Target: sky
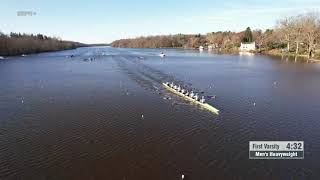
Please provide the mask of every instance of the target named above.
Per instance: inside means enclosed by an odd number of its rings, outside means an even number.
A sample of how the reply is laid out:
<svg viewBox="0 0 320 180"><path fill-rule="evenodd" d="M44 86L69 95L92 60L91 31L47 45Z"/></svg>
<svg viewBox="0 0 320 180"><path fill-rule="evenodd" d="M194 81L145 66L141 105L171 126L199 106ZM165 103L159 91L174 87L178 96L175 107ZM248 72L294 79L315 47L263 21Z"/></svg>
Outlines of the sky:
<svg viewBox="0 0 320 180"><path fill-rule="evenodd" d="M206 33L216 31L241 31L248 27L252 29L261 29L274 28L278 19L311 11L320 11L320 0L225 0L160 0L87 0L83 1L77 0L1 0L0 5L0 31L6 33L12 32L31 33L41 33L46 35L59 37L65 40L71 40L86 43L109 43L118 39L138 37L140 36L174 34L182 33L187 34ZM17 16L18 11L30 11L36 13L31 16Z"/></svg>

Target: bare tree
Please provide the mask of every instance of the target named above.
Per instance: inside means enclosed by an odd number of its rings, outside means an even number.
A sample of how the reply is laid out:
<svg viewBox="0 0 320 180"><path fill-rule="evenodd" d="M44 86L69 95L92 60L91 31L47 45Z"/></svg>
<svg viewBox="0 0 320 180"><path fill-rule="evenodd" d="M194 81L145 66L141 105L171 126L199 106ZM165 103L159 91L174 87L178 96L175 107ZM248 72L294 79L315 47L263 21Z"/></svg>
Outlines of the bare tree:
<svg viewBox="0 0 320 180"><path fill-rule="evenodd" d="M308 58L309 58L313 57L315 46L317 42L315 41L319 38L320 34L320 22L318 13L316 13L312 12L307 14L302 17L303 23L303 36L308 46Z"/></svg>
<svg viewBox="0 0 320 180"><path fill-rule="evenodd" d="M293 33L293 19L292 17L287 18L289 17L283 19L279 21L278 22L277 31L281 38L287 45L287 50L289 53L290 49L290 43L292 39Z"/></svg>
<svg viewBox="0 0 320 180"><path fill-rule="evenodd" d="M268 51L272 53L277 53L279 49L282 49L286 47L288 52L294 49L297 56L300 52L307 53L309 58L313 57L320 41L320 16L316 13L308 13L300 15L285 18L278 21L274 29L267 29L264 33L260 30L252 31L253 39L257 42L260 51ZM133 39L126 39L115 41L111 44L115 47L138 47L142 48L147 47L176 47L195 48L201 45L209 44L216 48L223 50L238 49L234 47L239 47L241 42L245 36L245 31L239 32L220 31L208 33L206 36L193 34L187 35L181 35L183 34L164 36L159 36L141 37ZM40 39L46 39L43 37L39 36ZM19 36L19 34L12 34L15 36Z"/></svg>
<svg viewBox="0 0 320 180"><path fill-rule="evenodd" d="M255 38L256 40L256 42L259 48L259 50L266 49L271 49L274 47L271 45L278 43L275 36L274 31L271 29L266 29L265 32L261 33L262 34L257 34Z"/></svg>
<svg viewBox="0 0 320 180"><path fill-rule="evenodd" d="M292 37L294 41L296 44L296 55L298 55L299 51L299 46L301 42L302 44L303 40L303 31L304 29L303 16L299 15L299 16L294 17L294 19L292 23L293 37Z"/></svg>
<svg viewBox="0 0 320 180"><path fill-rule="evenodd" d="M214 44L215 42L215 34L213 33L208 33L206 36L206 40L207 40L209 44Z"/></svg>

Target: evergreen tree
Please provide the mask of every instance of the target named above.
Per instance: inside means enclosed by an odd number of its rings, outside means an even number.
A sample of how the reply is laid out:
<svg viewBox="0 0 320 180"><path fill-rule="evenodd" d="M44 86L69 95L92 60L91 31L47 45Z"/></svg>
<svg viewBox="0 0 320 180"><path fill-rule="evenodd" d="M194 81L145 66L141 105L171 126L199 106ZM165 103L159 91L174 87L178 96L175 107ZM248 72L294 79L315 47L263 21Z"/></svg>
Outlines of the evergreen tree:
<svg viewBox="0 0 320 180"><path fill-rule="evenodd" d="M253 42L253 37L252 32L250 28L251 27L247 27L247 28L245 32L244 39L243 37L243 42Z"/></svg>

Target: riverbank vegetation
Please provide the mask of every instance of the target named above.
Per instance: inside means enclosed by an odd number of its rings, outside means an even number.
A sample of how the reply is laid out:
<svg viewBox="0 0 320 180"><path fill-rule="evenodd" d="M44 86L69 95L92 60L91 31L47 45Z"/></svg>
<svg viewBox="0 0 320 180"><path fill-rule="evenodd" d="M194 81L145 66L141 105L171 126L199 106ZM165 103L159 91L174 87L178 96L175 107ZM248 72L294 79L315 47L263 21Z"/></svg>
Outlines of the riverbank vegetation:
<svg viewBox="0 0 320 180"><path fill-rule="evenodd" d="M299 56L305 56L309 58L320 58L320 15L316 12L307 12L309 13L301 14L296 16L288 17L278 20L273 29L266 29L265 31L259 30L252 30L248 27L245 31L237 32L226 31L212 32L204 35L198 34L193 34L185 35L187 34L168 35L156 36L140 37L132 39L125 39L117 40L112 43L112 47L139 48L197 48L201 46L214 49L221 51L238 51L240 46L241 42L256 42L256 52L270 54L283 54Z"/></svg>
<svg viewBox="0 0 320 180"><path fill-rule="evenodd" d="M5 34L0 32L0 56L8 56L25 54L45 52L63 50L73 49L74 48L86 46L86 45L78 42L66 41L62 40L59 38L54 37L50 37L40 34L35 35L31 34L27 34L15 33Z"/></svg>

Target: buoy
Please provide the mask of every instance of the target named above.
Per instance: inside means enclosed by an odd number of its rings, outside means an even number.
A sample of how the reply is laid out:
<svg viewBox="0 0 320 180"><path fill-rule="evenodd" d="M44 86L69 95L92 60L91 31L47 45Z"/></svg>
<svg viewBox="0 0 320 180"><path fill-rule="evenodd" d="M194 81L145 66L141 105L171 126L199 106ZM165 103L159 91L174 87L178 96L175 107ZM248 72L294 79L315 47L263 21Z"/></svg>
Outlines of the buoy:
<svg viewBox="0 0 320 180"><path fill-rule="evenodd" d="M253 105L256 106L256 103L254 101Z"/></svg>
<svg viewBox="0 0 320 180"><path fill-rule="evenodd" d="M144 119L144 115L142 113L141 118Z"/></svg>
<svg viewBox="0 0 320 180"><path fill-rule="evenodd" d="M183 180L184 179L184 175L182 173L181 179Z"/></svg>

